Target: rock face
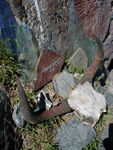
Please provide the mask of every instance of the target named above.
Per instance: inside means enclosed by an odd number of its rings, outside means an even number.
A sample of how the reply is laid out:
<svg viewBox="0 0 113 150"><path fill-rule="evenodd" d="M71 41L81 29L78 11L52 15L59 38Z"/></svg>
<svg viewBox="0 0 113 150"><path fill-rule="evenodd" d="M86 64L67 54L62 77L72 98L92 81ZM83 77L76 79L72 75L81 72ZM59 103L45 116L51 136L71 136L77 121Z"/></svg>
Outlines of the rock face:
<svg viewBox="0 0 113 150"><path fill-rule="evenodd" d="M73 89L77 86L77 82L73 76L73 75L65 71L63 71L63 72L55 77L53 81L54 83L54 88L57 94L64 98L65 100L67 98Z"/></svg>
<svg viewBox="0 0 113 150"><path fill-rule="evenodd" d="M92 127L84 125L77 119L75 119L70 121L64 125L61 126L58 130L58 132L56 136L56 142L59 146L60 148L61 146L62 150L83 150L81 149L85 147L85 145L86 145L90 142L92 141L93 137L96 137L96 133L94 129Z"/></svg>
<svg viewBox="0 0 113 150"><path fill-rule="evenodd" d="M106 0L100 0L102 1L96 0L88 0L90 1L84 0L85 1L78 0L74 0L75 7L84 31L85 33L88 37L91 37L92 34L94 34L103 39L104 57L107 58L106 64L106 68L108 67L110 63L113 58L113 41L112 43L113 35L113 23L112 19L113 13L113 5L112 1Z"/></svg>
<svg viewBox="0 0 113 150"><path fill-rule="evenodd" d="M110 63L113 58L113 21L111 21L110 26L108 33L109 33L104 43L104 52L105 58L109 59L105 62L106 66L106 69L108 67Z"/></svg>
<svg viewBox="0 0 113 150"><path fill-rule="evenodd" d="M40 1L36 0L30 0L32 1L24 0L26 1L22 1L21 6L18 6L19 9L22 5L24 7L26 11L28 24L38 42L39 48L40 51L48 49L57 53L67 52L65 53L69 56L70 56L76 51L75 47L76 45L75 38L79 38L83 36L83 30L81 26L80 21L77 15L74 5L74 1L72 0L67 0L69 1L63 0L58 0L54 1L47 0L49 1L43 0ZM15 12L16 6L12 7L11 8L15 15Z"/></svg>
<svg viewBox="0 0 113 150"><path fill-rule="evenodd" d="M22 142L19 136L14 134L14 124L12 120L12 116L10 110L10 105L7 97L0 89L0 142L1 150L4 150L15 149L19 150L21 147Z"/></svg>
<svg viewBox="0 0 113 150"><path fill-rule="evenodd" d="M106 91L111 94L113 94L113 70L110 71L112 72L110 72L108 77L106 81Z"/></svg>
<svg viewBox="0 0 113 150"><path fill-rule="evenodd" d="M107 0L100 1L98 0L88 0L90 1L84 0L85 1L78 0L74 0L75 7L78 15L82 24L83 28L84 32L85 30L86 35L91 36L92 34L96 34L98 36L103 38L104 39L107 33L108 27L110 22L111 16L111 6L109 1Z"/></svg>
<svg viewBox="0 0 113 150"><path fill-rule="evenodd" d="M101 112L106 112L106 102L104 96L102 94L98 93L94 90L92 86L89 82L86 82L82 85L78 85L72 92L69 97L68 102L71 108L76 112L78 116L85 124L90 124L88 125L94 126L99 119L101 114L103 113Z"/></svg>
<svg viewBox="0 0 113 150"><path fill-rule="evenodd" d="M2 39L4 39L8 38L12 41L11 42L10 48L14 51L12 52L16 53L15 48L16 48L16 44L15 44L14 40L16 37L15 30L15 26L16 22L14 18L10 8L7 2L5 1L7 0L1 0L0 3L0 27L2 35Z"/></svg>
<svg viewBox="0 0 113 150"><path fill-rule="evenodd" d="M36 39L37 39L39 45L39 49L42 50L49 49L56 52L61 53L63 50L64 41L66 30L67 11L67 4L65 0L56 0L50 1L52 0L45 1L47 0L43 0L37 1L39 0L35 0L27 1L29 0L27 0L22 1L24 6L27 13L27 15L28 23L34 34Z"/></svg>
<svg viewBox="0 0 113 150"><path fill-rule="evenodd" d="M18 16L22 19L26 17L26 19L30 28L31 29L34 36L38 43L38 47L40 51L42 51L48 49L57 53L61 53L63 52L70 57L71 56L76 52L76 39L84 36L83 30L88 37L91 37L92 34L95 34L103 39L104 44L104 48L105 58L108 58L108 61L106 63L108 68L108 66L113 57L112 52L113 51L112 46L112 17L111 13L113 9L112 8L113 3L108 0L88 0L90 1L84 0L85 1L77 0L52 0L54 1L48 0L49 1L43 0L39 0L41 1L35 0L19 0L13 1L15 0L11 0L7 2L9 2L12 9L14 15ZM87 51L87 52L82 48L85 52L88 58L88 65L92 62L92 58L94 58L95 54L95 49L88 49L88 43L86 47ZM81 45L85 41L80 39Z"/></svg>

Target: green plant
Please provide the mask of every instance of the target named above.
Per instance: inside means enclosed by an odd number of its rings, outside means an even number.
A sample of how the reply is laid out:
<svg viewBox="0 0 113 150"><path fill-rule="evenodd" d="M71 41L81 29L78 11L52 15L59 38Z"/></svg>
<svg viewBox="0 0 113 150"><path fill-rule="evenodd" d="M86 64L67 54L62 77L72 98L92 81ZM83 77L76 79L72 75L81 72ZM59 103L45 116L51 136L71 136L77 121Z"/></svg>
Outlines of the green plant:
<svg viewBox="0 0 113 150"><path fill-rule="evenodd" d="M108 126L110 121L110 117L111 119L113 115L113 106L112 106L108 108L107 113L103 113L95 127L95 129L97 134L96 138L94 138L92 142L91 142L82 149L85 150L97 150L98 148L98 144L100 140L101 135L104 130L104 129L106 126L107 125Z"/></svg>
<svg viewBox="0 0 113 150"><path fill-rule="evenodd" d="M47 143L44 150L58 150L58 148L53 144L51 144Z"/></svg>
<svg viewBox="0 0 113 150"><path fill-rule="evenodd" d="M11 52L8 47L9 47L10 40L8 38L7 40L1 41L0 42L0 81L4 87L5 86L11 84L12 84L16 76L16 75L14 74L19 73L19 69L18 71L19 66L17 62L14 58L14 56Z"/></svg>
<svg viewBox="0 0 113 150"><path fill-rule="evenodd" d="M83 68L79 66L80 67L75 67L69 64L68 61L69 63L69 58L67 56L64 61L65 63L66 68L67 68L70 73L74 74L75 72L81 74L83 73Z"/></svg>
<svg viewBox="0 0 113 150"><path fill-rule="evenodd" d="M43 122L38 125L40 129L41 128L43 130L48 130L49 128L53 128L53 126L57 125L57 127L60 121L61 123L61 119L58 115L57 117L55 117L51 119L50 119L47 121Z"/></svg>
<svg viewBox="0 0 113 150"><path fill-rule="evenodd" d="M87 145L82 149L84 150L97 150L98 146L98 141L94 138L93 137L93 141L92 141Z"/></svg>
<svg viewBox="0 0 113 150"><path fill-rule="evenodd" d="M21 128L21 132L24 132L29 137L33 144L36 150L38 149L51 150L58 150L57 146L53 143L53 141L54 133L53 133L56 128L57 130L59 122L61 122L61 118L58 116L59 117L55 117L47 121L40 123L36 126L37 125L32 125L29 123L27 123L25 127L22 130Z"/></svg>

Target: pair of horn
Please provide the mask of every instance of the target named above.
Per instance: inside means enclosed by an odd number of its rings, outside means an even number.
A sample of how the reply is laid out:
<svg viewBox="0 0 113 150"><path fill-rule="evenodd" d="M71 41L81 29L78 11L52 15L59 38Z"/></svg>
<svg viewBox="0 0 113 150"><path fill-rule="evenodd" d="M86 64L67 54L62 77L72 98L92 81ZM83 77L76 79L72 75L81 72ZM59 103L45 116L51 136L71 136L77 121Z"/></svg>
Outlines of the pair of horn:
<svg viewBox="0 0 113 150"><path fill-rule="evenodd" d="M72 111L72 110L69 105L67 101L68 100L63 100L62 103L61 102L58 106L54 106L49 110L45 110L42 112L38 111L40 112L33 112L31 108L27 99L27 97L20 81L18 77L17 78L16 80L18 92L20 104L20 108L24 118L26 121L32 124L35 124L49 119L53 117L67 113ZM81 82L82 84L86 81L90 81L88 82L92 83L92 80L97 70L99 65L100 65L102 60L104 56L103 55L103 45L99 39L95 36L93 36L96 41L98 45L98 51L97 55L92 63L89 67L84 74L84 75Z"/></svg>

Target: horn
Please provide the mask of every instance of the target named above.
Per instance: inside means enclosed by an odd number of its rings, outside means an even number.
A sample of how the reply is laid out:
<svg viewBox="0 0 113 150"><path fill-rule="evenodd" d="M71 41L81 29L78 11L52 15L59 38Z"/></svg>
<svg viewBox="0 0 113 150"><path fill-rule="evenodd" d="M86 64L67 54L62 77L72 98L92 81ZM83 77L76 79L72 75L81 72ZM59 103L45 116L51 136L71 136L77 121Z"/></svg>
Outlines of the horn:
<svg viewBox="0 0 113 150"><path fill-rule="evenodd" d="M68 100L63 100L62 103L57 106L52 107L50 110L46 110L42 112L38 111L40 112L33 112L31 108L27 99L27 97L22 85L20 81L19 77L17 77L16 80L18 92L20 104L20 109L22 113L25 120L30 123L33 124L44 121L56 116L64 114L68 112L71 112L72 110L69 105L67 101Z"/></svg>
<svg viewBox="0 0 113 150"><path fill-rule="evenodd" d="M97 70L99 65L101 64L104 57L103 46L103 45L99 38L98 38L94 35L93 34L93 38L96 42L98 46L98 51L96 56L92 63L89 67L84 74L84 75L81 80L81 84L82 84L87 81L90 81L88 82L92 83L93 78Z"/></svg>

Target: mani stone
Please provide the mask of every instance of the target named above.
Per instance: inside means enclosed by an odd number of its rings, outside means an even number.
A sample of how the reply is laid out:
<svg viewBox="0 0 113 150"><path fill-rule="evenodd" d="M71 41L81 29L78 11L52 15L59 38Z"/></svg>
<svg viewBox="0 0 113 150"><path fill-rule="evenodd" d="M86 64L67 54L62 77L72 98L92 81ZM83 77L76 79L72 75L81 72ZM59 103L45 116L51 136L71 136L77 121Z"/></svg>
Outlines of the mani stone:
<svg viewBox="0 0 113 150"><path fill-rule="evenodd" d="M103 95L95 91L91 84L92 83L86 82L85 83L81 85L82 84L77 85L77 87L73 90L68 99L68 103L73 110L75 110L75 113L77 113L79 118L80 118L83 123L84 121L84 123L92 126L93 127L94 127L103 112L106 112L106 101Z"/></svg>
<svg viewBox="0 0 113 150"><path fill-rule="evenodd" d="M96 137L96 133L94 129L90 126L84 125L84 124L80 122L78 118L73 119L75 120L70 120L70 121L63 125L58 129L58 134L57 132L55 141L62 150L81 150L89 143L93 140L93 137Z"/></svg>
<svg viewBox="0 0 113 150"><path fill-rule="evenodd" d="M34 91L35 89L35 91L42 87L47 83L52 80L55 75L56 74L60 72L64 63L64 55L56 54L55 52L48 50L44 50L46 51L41 52L41 54L38 61L37 70L37 79L35 85Z"/></svg>
<svg viewBox="0 0 113 150"><path fill-rule="evenodd" d="M60 96L64 98L64 99L68 97L68 96L75 87L76 87L77 83L76 79L73 77L73 75L65 71L63 71L63 72L55 77L53 81L54 83L54 88L56 93Z"/></svg>
<svg viewBox="0 0 113 150"><path fill-rule="evenodd" d="M85 70L87 68L88 64L88 59L85 52L81 49L83 48L78 48L76 52L73 54L71 58L70 58L68 63L72 65L72 66L77 68L80 67Z"/></svg>

